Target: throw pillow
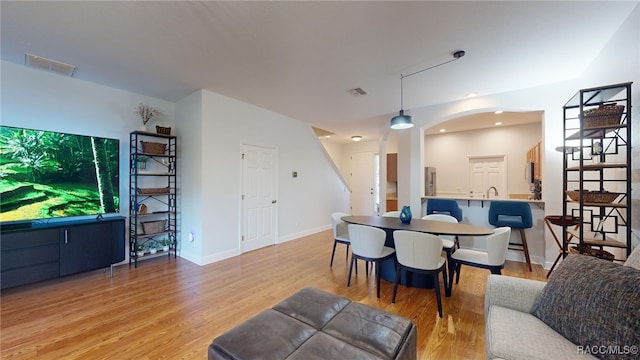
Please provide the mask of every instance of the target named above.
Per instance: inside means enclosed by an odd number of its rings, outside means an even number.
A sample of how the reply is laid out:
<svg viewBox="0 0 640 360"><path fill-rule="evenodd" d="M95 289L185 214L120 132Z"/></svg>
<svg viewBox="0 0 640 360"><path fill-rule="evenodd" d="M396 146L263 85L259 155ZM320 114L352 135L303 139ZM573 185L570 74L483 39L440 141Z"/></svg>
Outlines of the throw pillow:
<svg viewBox="0 0 640 360"><path fill-rule="evenodd" d="M626 266L622 266L608 261L585 255L569 254L553 273L540 295L535 300L532 309L532 314L579 347L575 351L592 354L602 359L631 359L637 357L637 347L640 343L640 270Z"/></svg>

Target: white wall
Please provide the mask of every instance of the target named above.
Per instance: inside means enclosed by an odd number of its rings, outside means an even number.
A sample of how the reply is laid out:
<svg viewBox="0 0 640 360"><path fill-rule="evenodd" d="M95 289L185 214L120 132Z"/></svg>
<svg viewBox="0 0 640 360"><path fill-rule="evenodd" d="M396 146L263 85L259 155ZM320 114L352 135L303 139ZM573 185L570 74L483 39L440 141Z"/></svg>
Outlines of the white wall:
<svg viewBox="0 0 640 360"><path fill-rule="evenodd" d="M177 107L177 119L190 118L185 130L191 137L181 145L185 164L191 160L190 154L202 153L201 158L195 160L197 164L190 164L190 175L185 171L184 176L199 176L201 183L194 186L185 186L181 189L184 199L199 199L199 205L183 204L183 224L190 229L200 229L193 243L188 242L186 231L181 234L184 254L195 254L190 260L202 265L240 253L241 230L241 184L242 174L241 151L243 143L276 148L278 155L277 164L278 218L277 231L279 243L330 228L330 213L336 211L348 212L348 192L309 125L267 110L204 90L201 90L178 102ZM186 103L201 103L202 114L199 120ZM291 177L293 170L298 172L298 178Z"/></svg>
<svg viewBox="0 0 640 360"><path fill-rule="evenodd" d="M500 189L500 196L507 197L509 193L530 193L529 186L524 177L524 167L527 151L536 144L542 138L542 129L541 122L521 125L498 127L487 129L438 134L425 136L424 145L424 160L425 166L434 166L437 170L437 195L450 194L467 194L469 178L468 169L468 160L470 156L507 155L506 167L508 180L507 191Z"/></svg>
<svg viewBox="0 0 640 360"><path fill-rule="evenodd" d="M2 74L1 89L1 125L56 131L77 134L120 139L120 215L128 217L129 211L129 155L129 133L139 128L142 121L133 113L140 102L146 103L161 110L164 115L152 119L147 125L153 127L157 124L175 128L173 103L149 97L39 70L8 62L2 61L0 70Z"/></svg>
<svg viewBox="0 0 640 360"><path fill-rule="evenodd" d="M500 94L469 99L412 110L415 125L399 142L399 185L410 189L408 194L399 193L399 202L409 201L413 207L419 208L421 195L423 190L423 180L419 170L424 166L423 157L424 138L423 131L440 123L464 115L497 110L512 111L523 111L540 110L544 112L542 141L544 145L543 158L543 200L545 204L545 215L562 214L562 154L553 150L562 143L563 106L579 89L624 82L633 81L633 131L633 143L637 144L640 136L637 132L639 115L637 106L640 102L640 66L640 4L603 49L600 55L578 79L570 81ZM544 249L546 265L548 268L556 257L558 249L548 231L544 238L545 245ZM640 170L636 160L633 165L634 188L640 180ZM635 208L640 208L636 189L632 196ZM638 229L637 221L639 210L633 216L634 229ZM633 154L639 154L636 149Z"/></svg>

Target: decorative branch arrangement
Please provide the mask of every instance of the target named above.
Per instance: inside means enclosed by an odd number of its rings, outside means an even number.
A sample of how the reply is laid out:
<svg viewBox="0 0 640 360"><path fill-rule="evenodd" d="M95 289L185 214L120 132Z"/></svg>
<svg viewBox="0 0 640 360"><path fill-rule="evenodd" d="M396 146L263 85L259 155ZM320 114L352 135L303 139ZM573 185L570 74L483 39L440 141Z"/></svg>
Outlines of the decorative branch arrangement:
<svg viewBox="0 0 640 360"><path fill-rule="evenodd" d="M146 125L148 122L152 117L160 115L161 113L158 109L153 107L146 104L140 103L136 109L137 110L133 113L140 116L144 125Z"/></svg>

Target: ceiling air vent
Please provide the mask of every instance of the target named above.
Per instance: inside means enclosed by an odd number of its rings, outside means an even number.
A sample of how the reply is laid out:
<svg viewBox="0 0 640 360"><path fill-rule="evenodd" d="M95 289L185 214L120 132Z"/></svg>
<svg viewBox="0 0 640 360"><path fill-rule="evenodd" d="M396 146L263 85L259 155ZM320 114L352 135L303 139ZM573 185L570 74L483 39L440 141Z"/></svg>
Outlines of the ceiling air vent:
<svg viewBox="0 0 640 360"><path fill-rule="evenodd" d="M348 90L348 91L351 95L358 96L366 95L367 93L365 90L359 87Z"/></svg>
<svg viewBox="0 0 640 360"><path fill-rule="evenodd" d="M25 65L29 67L36 68L48 71L67 76L72 77L76 69L76 66L71 65L31 54L25 52Z"/></svg>

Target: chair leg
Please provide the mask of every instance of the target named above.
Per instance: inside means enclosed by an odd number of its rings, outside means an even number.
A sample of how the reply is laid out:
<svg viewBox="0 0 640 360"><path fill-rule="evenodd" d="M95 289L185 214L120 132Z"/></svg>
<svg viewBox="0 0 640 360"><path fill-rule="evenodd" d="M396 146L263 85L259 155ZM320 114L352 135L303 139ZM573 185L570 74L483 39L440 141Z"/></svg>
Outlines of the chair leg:
<svg viewBox="0 0 640 360"><path fill-rule="evenodd" d="M358 265L357 260L358 260L356 257L355 262L355 273L357 277L358 274Z"/></svg>
<svg viewBox="0 0 640 360"><path fill-rule="evenodd" d="M354 255L352 254L351 262L349 272L348 278L347 287L350 287L350 283L353 267L355 260L356 260ZM357 270L357 267L356 268Z"/></svg>
<svg viewBox="0 0 640 360"><path fill-rule="evenodd" d="M490 270L491 274L501 275L501 269L496 267L491 267Z"/></svg>
<svg viewBox="0 0 640 360"><path fill-rule="evenodd" d="M459 280L461 269L461 265L459 262L456 267L456 284L460 283L459 282Z"/></svg>
<svg viewBox="0 0 640 360"><path fill-rule="evenodd" d="M442 274L444 287L445 291L445 295L446 297L450 297L450 292L448 289L448 282L447 277L448 279L447 270L447 266L444 266L443 269ZM436 278L437 280L437 275Z"/></svg>
<svg viewBox="0 0 640 360"><path fill-rule="evenodd" d="M395 302L397 291L397 289L400 278L400 273L401 269L399 264L397 264L396 267L396 273L393 290L392 299L392 303L396 303Z"/></svg>
<svg viewBox="0 0 640 360"><path fill-rule="evenodd" d="M442 308L442 304L440 290L440 284L438 278L438 273L434 273L432 276L433 278L434 286L436 294L436 298L437 302L439 317L442 318L443 316Z"/></svg>
<svg viewBox="0 0 640 360"><path fill-rule="evenodd" d="M333 263L336 247L337 243L338 242L334 241L333 246L332 254L331 257L330 266L331 268Z"/></svg>
<svg viewBox="0 0 640 360"><path fill-rule="evenodd" d="M380 261L378 260L375 261L376 279L376 284L377 294L377 298L380 298L380 270L379 272Z"/></svg>
<svg viewBox="0 0 640 360"><path fill-rule="evenodd" d="M449 289L448 288L449 295L449 297L452 291L454 277L456 265L455 261L454 263L453 261L450 268L448 285Z"/></svg>
<svg viewBox="0 0 640 360"><path fill-rule="evenodd" d="M367 261L365 261L365 267L366 275L368 278L369 272L369 262Z"/></svg>
<svg viewBox="0 0 640 360"><path fill-rule="evenodd" d="M526 238L525 231L524 229L520 229L521 239L526 261L527 264L530 272L532 272L532 268Z"/></svg>
<svg viewBox="0 0 640 360"><path fill-rule="evenodd" d="M346 245L346 248L345 259L348 260L349 249L350 245L348 242Z"/></svg>
<svg viewBox="0 0 640 360"><path fill-rule="evenodd" d="M451 286L452 280L448 282L447 283L447 278L448 278L447 274L453 275L455 272L454 265L452 261L451 254L453 250L454 249L445 249L446 257L446 265L445 269L449 269L448 270L448 272L445 270L444 274L445 280L445 296L450 298L451 294Z"/></svg>

